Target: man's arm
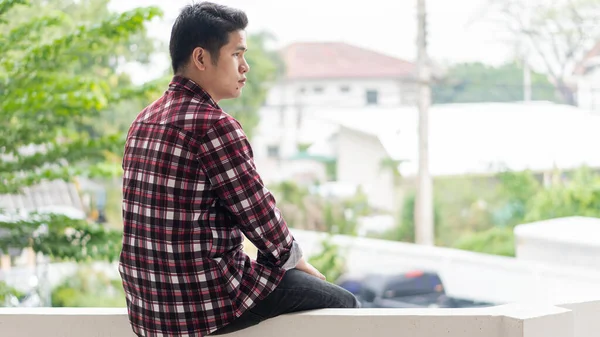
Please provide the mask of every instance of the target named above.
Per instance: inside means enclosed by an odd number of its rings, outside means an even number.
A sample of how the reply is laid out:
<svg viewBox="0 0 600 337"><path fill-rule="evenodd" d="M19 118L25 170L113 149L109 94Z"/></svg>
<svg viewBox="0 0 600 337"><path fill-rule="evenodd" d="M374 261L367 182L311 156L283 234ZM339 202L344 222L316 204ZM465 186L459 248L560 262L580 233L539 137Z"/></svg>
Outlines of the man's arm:
<svg viewBox="0 0 600 337"><path fill-rule="evenodd" d="M295 268L301 260L301 266L305 263L302 258L302 251L291 234L284 219L276 205L275 199L263 184L254 164L251 147L239 123L232 118L227 117L218 121L208 132L202 141L202 147L199 159L214 191L227 209L233 214L241 230L258 249L260 257L259 261L264 264L269 264L286 269Z"/></svg>

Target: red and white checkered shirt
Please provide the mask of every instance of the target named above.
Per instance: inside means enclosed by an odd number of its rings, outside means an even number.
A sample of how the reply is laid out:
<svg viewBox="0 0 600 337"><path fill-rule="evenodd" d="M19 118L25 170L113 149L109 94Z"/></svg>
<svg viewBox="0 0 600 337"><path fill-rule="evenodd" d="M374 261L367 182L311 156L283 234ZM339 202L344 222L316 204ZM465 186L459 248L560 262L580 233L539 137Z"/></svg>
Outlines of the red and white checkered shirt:
<svg viewBox="0 0 600 337"><path fill-rule="evenodd" d="M124 237L119 267L125 291L130 322L134 332L141 336L203 336L224 326L265 297L276 287L287 269L294 267L297 260L297 245L277 207L274 199L257 174L251 147L239 123L219 107L206 92L191 80L175 76L164 95L141 112L131 126L127 137L123 162L123 199ZM242 250L243 232L259 249L258 262L250 259ZM292 254L296 262L289 261Z"/></svg>

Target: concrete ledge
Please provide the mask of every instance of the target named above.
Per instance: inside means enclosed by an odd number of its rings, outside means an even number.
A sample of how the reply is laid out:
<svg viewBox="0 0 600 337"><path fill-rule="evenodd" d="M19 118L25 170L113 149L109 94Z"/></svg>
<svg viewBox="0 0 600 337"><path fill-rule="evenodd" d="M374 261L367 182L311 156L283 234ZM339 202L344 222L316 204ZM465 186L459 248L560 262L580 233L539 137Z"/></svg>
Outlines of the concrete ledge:
<svg viewBox="0 0 600 337"><path fill-rule="evenodd" d="M574 337L583 337L600 336L600 300L597 301L571 303L559 305L562 307L573 311L574 317L575 332Z"/></svg>
<svg viewBox="0 0 600 337"><path fill-rule="evenodd" d="M512 304L489 308L457 309L327 309L286 315L266 321L254 327L228 335L232 337L321 337L339 336L352 337L376 336L447 337L587 337L592 335L575 335L573 310L553 306L542 306L518 304ZM129 326L125 308L0 308L0 336L7 337L33 336L54 337L120 337L134 336Z"/></svg>

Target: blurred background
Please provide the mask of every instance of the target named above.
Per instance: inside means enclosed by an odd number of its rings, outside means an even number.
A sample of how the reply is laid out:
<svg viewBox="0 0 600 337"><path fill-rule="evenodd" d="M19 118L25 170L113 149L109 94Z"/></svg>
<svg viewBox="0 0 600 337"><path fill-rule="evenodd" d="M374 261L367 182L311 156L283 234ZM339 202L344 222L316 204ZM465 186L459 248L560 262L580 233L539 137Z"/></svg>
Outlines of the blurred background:
<svg viewBox="0 0 600 337"><path fill-rule="evenodd" d="M332 281L352 291L371 307L462 307L485 306L527 299L565 300L600 296L600 225L600 0L373 0L366 3L331 0L319 1L230 0L216 2L245 10L249 17L247 59L251 67L243 97L222 103L222 107L241 122L252 143L257 169L312 263ZM172 76L168 48L171 25L181 8L191 1L125 0L0 0L0 257L0 306L124 307L125 300L115 262L121 246L121 158L125 135L135 115L164 91ZM257 249L246 239L247 253L254 257Z"/></svg>

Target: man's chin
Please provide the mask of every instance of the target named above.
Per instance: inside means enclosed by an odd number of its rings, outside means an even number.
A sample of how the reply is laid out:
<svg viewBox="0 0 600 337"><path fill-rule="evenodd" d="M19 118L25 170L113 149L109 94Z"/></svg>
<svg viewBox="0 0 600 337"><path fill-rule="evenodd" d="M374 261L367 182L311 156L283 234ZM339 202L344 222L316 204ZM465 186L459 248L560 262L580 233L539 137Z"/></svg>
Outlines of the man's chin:
<svg viewBox="0 0 600 337"><path fill-rule="evenodd" d="M237 91L229 94L227 97L223 98L223 100L227 100L239 98L241 95L241 90L239 91Z"/></svg>

